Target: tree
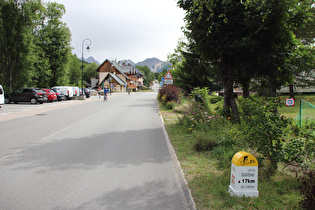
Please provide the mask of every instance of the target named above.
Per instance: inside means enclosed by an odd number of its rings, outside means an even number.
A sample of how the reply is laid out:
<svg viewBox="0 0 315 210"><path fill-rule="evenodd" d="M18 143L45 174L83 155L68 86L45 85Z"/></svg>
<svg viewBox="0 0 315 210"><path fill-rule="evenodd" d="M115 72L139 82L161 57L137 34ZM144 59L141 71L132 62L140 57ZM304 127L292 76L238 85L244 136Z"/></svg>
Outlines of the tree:
<svg viewBox="0 0 315 210"><path fill-rule="evenodd" d="M32 28L32 19L27 16L29 13L22 11L26 6L26 2L22 1L1 1L0 4L0 70L0 76L1 82L4 86L10 90L18 88L26 84L28 80L24 78L28 77L28 71L31 64L30 54L32 45L31 44L32 38L31 34Z"/></svg>
<svg viewBox="0 0 315 210"><path fill-rule="evenodd" d="M42 42L41 48L42 48L46 55L49 59L49 63L52 74L50 78L49 86L61 85L64 84L67 78L66 66L69 58L70 46L70 42L71 38L70 31L66 26L61 20L61 19L65 12L65 8L64 5L55 3L48 3L45 15L46 16L44 28L41 30Z"/></svg>
<svg viewBox="0 0 315 210"><path fill-rule="evenodd" d="M214 70L224 87L224 106L223 108L228 115L232 112L234 117L238 120L238 112L233 93L233 85L237 82L242 84L243 88L247 89L250 79L267 79L270 87L269 96L275 96L276 89L286 82L290 78L290 73L284 68L286 57L291 53L294 48L294 37L292 32L295 27L304 20L302 11L298 0L279 1L269 0L249 0L245 1L237 0L215 0L211 1L207 0L179 0L178 5L186 11L186 29L185 34L190 42L195 44L197 53L214 66Z"/></svg>
<svg viewBox="0 0 315 210"><path fill-rule="evenodd" d="M136 68L138 68L144 75L144 85L148 87L149 87L152 81L154 81L155 77L154 73L152 72L151 71L149 67L147 66L136 66Z"/></svg>
<svg viewBox="0 0 315 210"><path fill-rule="evenodd" d="M98 73L99 72L95 71L98 67L99 66L95 63L91 63L86 65L83 72L84 72L83 75L83 80L89 83L91 82L91 78L96 78L98 75Z"/></svg>
<svg viewBox="0 0 315 210"><path fill-rule="evenodd" d="M64 6L56 3L48 3L46 9L40 0L6 0L0 2L0 83L9 91L25 86L49 87L58 84L64 84L68 76L66 71L66 67L68 63L68 56L70 53L70 30L61 22L61 18L65 11Z"/></svg>
<svg viewBox="0 0 315 210"><path fill-rule="evenodd" d="M81 85L81 75L82 73L81 62L76 55L75 53L74 55L70 55L69 64L69 84L77 86L79 86L80 83Z"/></svg>

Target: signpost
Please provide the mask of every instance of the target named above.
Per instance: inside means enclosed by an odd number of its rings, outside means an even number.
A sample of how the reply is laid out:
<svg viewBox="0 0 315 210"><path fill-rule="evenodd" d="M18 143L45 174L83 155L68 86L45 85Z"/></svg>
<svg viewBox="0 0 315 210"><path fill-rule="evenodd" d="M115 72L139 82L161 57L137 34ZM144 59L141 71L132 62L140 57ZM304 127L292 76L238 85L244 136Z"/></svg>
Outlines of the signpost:
<svg viewBox="0 0 315 210"><path fill-rule="evenodd" d="M169 70L168 69L166 76L164 78L164 85L173 85L173 78Z"/></svg>
<svg viewBox="0 0 315 210"><path fill-rule="evenodd" d="M230 182L229 189L230 194L233 195L241 197L243 196L248 197L258 197L259 193L257 189L258 187L258 162L256 158L252 155L246 152L241 151L235 154L232 159L231 172Z"/></svg>

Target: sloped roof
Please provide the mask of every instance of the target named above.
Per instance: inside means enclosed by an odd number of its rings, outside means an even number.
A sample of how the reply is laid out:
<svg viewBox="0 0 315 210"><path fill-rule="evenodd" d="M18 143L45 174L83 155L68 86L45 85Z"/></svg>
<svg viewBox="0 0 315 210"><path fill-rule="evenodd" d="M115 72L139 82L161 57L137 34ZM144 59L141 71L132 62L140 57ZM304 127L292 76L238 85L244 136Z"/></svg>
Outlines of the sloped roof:
<svg viewBox="0 0 315 210"><path fill-rule="evenodd" d="M110 73L106 75L104 79L100 82L100 84L107 80L109 77L113 78L118 84L122 85L126 85L126 84L120 77L115 74Z"/></svg>

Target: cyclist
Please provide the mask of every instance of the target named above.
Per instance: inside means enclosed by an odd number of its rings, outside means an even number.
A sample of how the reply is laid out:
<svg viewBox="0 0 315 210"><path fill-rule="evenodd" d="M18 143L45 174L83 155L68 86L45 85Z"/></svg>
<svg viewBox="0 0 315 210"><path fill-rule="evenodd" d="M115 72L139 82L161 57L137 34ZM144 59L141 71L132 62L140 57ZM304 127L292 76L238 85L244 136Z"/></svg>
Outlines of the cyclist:
<svg viewBox="0 0 315 210"><path fill-rule="evenodd" d="M108 90L105 86L104 91L104 101L108 100L107 99L107 96Z"/></svg>

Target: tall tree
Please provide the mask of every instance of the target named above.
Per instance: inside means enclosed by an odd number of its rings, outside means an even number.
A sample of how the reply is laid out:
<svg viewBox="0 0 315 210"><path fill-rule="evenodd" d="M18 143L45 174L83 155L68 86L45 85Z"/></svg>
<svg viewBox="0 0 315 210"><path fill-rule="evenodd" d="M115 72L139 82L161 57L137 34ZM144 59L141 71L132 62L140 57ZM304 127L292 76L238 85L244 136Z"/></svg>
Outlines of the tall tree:
<svg viewBox="0 0 315 210"><path fill-rule="evenodd" d="M270 88L270 96L274 96L277 87L281 86L284 82L288 80L290 73L284 67L286 58L294 47L294 37L292 31L297 24L305 19L300 18L299 1L297 0L280 1L276 0L249 0L245 1L239 0L179 0L178 5L186 11L186 25L187 29L185 33L191 43L195 43L197 52L204 58L212 63L215 67L216 73L223 84L224 88L224 110L228 113L232 112L234 117L238 118L238 111L233 94L233 84L237 82L241 83L246 89L251 78L265 78L269 80Z"/></svg>
<svg viewBox="0 0 315 210"><path fill-rule="evenodd" d="M41 48L44 50L45 54L49 59L49 63L52 73L49 84L51 86L60 85L64 84L67 78L66 66L69 58L71 36L70 31L66 26L61 20L61 19L65 12L65 6L60 4L54 3L48 3L47 6L45 15L46 17L44 26L41 32L42 38L42 43Z"/></svg>
<svg viewBox="0 0 315 210"><path fill-rule="evenodd" d="M32 27L32 19L28 18L26 13L22 10L25 8L26 1L0 1L0 69L0 75L1 83L7 88L11 90L17 88L26 84L27 82L26 77L31 63L28 55L31 51L31 47L30 43L32 40L31 33Z"/></svg>

